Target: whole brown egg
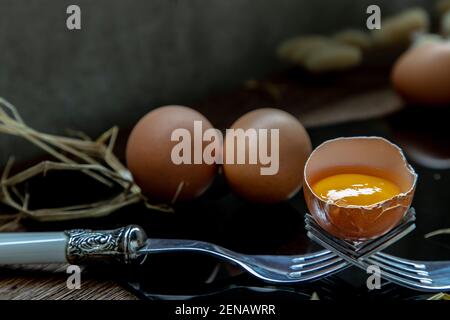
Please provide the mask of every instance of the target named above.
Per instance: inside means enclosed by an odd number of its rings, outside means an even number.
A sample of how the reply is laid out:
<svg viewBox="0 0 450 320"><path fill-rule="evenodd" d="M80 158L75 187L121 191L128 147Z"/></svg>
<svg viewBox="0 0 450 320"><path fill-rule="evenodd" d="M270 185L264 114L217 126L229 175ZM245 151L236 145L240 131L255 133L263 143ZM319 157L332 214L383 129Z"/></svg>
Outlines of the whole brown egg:
<svg viewBox="0 0 450 320"><path fill-rule="evenodd" d="M134 179L145 195L152 199L165 202L171 202L175 200L189 200L197 197L204 193L213 181L217 168L216 164L207 164L203 161L195 165L193 160L189 163L178 164L173 158L172 152L175 146L181 142L178 140L172 141L172 135L176 129L185 129L184 133L189 133L192 139L190 143L191 149L187 151L194 157L194 121L200 121L202 130L201 135L206 130L212 128L211 123L200 113L190 108L182 106L164 106L151 111L138 122L130 134L127 145L126 154L127 165L132 174ZM201 147L205 148L205 143L201 142Z"/></svg>
<svg viewBox="0 0 450 320"><path fill-rule="evenodd" d="M450 105L450 42L446 41L422 44L411 48L407 51L398 59L393 68L391 76L392 82L397 92L409 102L421 105L437 106Z"/></svg>
<svg viewBox="0 0 450 320"><path fill-rule="evenodd" d="M299 191L302 186L304 165L312 149L310 139L302 124L292 115L279 109L269 108L265 108L252 111L242 116L227 130L223 150L224 162L223 167L225 176L232 190L238 195L252 202L265 203L275 203L289 199Z"/></svg>

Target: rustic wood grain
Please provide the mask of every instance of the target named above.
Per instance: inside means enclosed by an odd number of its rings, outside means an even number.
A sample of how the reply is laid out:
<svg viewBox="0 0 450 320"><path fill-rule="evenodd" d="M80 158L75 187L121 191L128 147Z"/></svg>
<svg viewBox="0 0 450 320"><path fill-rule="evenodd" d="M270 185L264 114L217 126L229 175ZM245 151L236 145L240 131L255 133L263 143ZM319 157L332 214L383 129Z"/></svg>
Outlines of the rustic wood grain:
<svg viewBox="0 0 450 320"><path fill-rule="evenodd" d="M68 289L66 283L68 275L66 272L67 265L23 265L5 266L0 268L0 300L40 300L44 299L59 300L136 300L137 298L119 285L116 281L108 280L96 279L88 274L82 272L81 277L81 289Z"/></svg>

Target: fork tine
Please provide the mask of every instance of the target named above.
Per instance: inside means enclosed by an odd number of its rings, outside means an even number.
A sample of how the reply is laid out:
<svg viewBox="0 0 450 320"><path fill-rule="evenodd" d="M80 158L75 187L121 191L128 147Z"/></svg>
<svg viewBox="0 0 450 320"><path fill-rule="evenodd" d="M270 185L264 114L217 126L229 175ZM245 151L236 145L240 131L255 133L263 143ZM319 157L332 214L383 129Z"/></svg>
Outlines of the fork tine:
<svg viewBox="0 0 450 320"><path fill-rule="evenodd" d="M396 261L384 258L379 256L374 255L370 257L371 259L372 260L391 266L400 270L408 272L415 273L422 276L429 276L429 272L424 269L423 268L419 269L412 267L407 264L405 264L400 261Z"/></svg>
<svg viewBox="0 0 450 320"><path fill-rule="evenodd" d="M305 226L305 228L308 232L308 236L310 234L309 233L322 236L321 237L321 238L325 238L327 242L332 243L334 244L330 247L337 248L340 252L344 252L350 255L352 255L352 250L346 248L346 243L344 242L338 242L334 239L333 239L324 233L322 233L317 229L315 225L311 224Z"/></svg>
<svg viewBox="0 0 450 320"><path fill-rule="evenodd" d="M410 279L399 275L395 273L391 273L382 266L378 264L374 264L380 267L382 274L382 278L398 284L405 287L416 290L422 290L434 292L436 291L436 288L433 288L431 282L421 282L415 279ZM369 267L370 265L366 259L361 261L361 265L365 268Z"/></svg>
<svg viewBox="0 0 450 320"><path fill-rule="evenodd" d="M405 259L400 258L389 255L382 252L379 252L374 255L375 256L379 256L391 261L406 264L404 265L408 265L417 269L426 269L426 266L423 264L416 263L412 261Z"/></svg>
<svg viewBox="0 0 450 320"><path fill-rule="evenodd" d="M416 289L422 285L431 285L431 282L429 278L414 276L405 277L402 273L380 263L379 262L371 261L370 258L358 259L352 258L340 252L335 253L339 255L344 259L349 261L348 262L352 263L366 271L370 265L375 265L379 267L382 272L382 277L388 280L407 286L411 288L416 288ZM314 234L309 232L308 236L323 246L328 248L328 244Z"/></svg>
<svg viewBox="0 0 450 320"><path fill-rule="evenodd" d="M293 266L296 266L297 268L301 268L304 266L310 265L321 262L327 260L336 256L335 254L330 251L326 250L326 254L324 254L314 257L307 257L306 259L303 257L294 257L292 260Z"/></svg>
<svg viewBox="0 0 450 320"><path fill-rule="evenodd" d="M406 224L396 229L391 233L380 238L368 244L358 247L358 253L354 250L350 248L347 241L340 240L333 237L321 231L319 227L312 221L308 221L305 229L326 241L333 247L337 249L341 252L345 253L353 258L362 257L370 255L374 251L380 250L396 241L400 238L414 229L414 225Z"/></svg>
<svg viewBox="0 0 450 320"><path fill-rule="evenodd" d="M293 279L300 278L305 281L307 281L323 277L342 270L350 266L349 264L341 259L337 259L332 262L326 262L317 267L310 269L299 271L289 272L288 276Z"/></svg>
<svg viewBox="0 0 450 320"><path fill-rule="evenodd" d="M304 273L313 271L329 265L342 260L343 259L334 255L330 258L320 262L310 263L300 264L296 264L292 265L289 267L291 270L295 270Z"/></svg>
<svg viewBox="0 0 450 320"><path fill-rule="evenodd" d="M366 261L371 264L378 266L382 272L382 276L387 274L385 273L388 273L393 274L404 279L406 278L413 281L418 282L422 284L432 284L432 280L428 277L424 276L418 276L417 274L413 274L407 271L403 271L392 267L389 265L375 261L370 258L366 258Z"/></svg>
<svg viewBox="0 0 450 320"><path fill-rule="evenodd" d="M322 250L315 253L305 254L307 255L298 256L292 259L296 262L303 262L327 255L329 255L331 252L328 250Z"/></svg>
<svg viewBox="0 0 450 320"><path fill-rule="evenodd" d="M333 274L341 271L345 269L350 265L345 262L341 262L317 271L309 273L305 276L303 276L304 281L311 281L327 277Z"/></svg>
<svg viewBox="0 0 450 320"><path fill-rule="evenodd" d="M415 225L413 221L409 221L395 229L391 231L393 232L385 235L376 240L373 241L366 245L359 251L360 257L369 256L373 253L384 249L397 241L415 229Z"/></svg>

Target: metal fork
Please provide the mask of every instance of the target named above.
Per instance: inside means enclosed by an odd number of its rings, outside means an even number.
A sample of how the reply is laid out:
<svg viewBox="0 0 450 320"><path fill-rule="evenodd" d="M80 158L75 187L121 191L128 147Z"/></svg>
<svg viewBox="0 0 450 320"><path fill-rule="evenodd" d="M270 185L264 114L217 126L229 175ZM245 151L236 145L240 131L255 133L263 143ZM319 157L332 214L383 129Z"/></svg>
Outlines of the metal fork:
<svg viewBox="0 0 450 320"><path fill-rule="evenodd" d="M371 265L378 265L383 277L402 286L416 290L433 292L450 290L450 261L435 262L419 261L404 259L387 254L379 252L363 259L343 258L328 250L324 250L313 253L297 256L259 255L250 255L240 254L216 245L206 242L186 240L158 239L151 239L147 247L138 250L142 254L168 252L178 252L187 251L208 254L238 265L251 274L267 282L289 284L313 281L333 274L353 265L357 266L365 270Z"/></svg>
<svg viewBox="0 0 450 320"><path fill-rule="evenodd" d="M375 265L379 267L382 276L391 281L414 290L437 292L446 291L450 290L450 261L425 261L411 260L399 258L383 253L379 253L362 260L363 267L367 268L370 265Z"/></svg>
<svg viewBox="0 0 450 320"><path fill-rule="evenodd" d="M373 265L380 267L382 277L396 284L415 290L433 292L450 291L450 261L426 261L412 260L400 258L380 252L363 259L345 259L350 261L350 263L359 267L364 270Z"/></svg>
<svg viewBox="0 0 450 320"><path fill-rule="evenodd" d="M267 282L283 284L305 282L312 281L327 276L351 266L348 263L328 250L324 250L313 253L297 256L248 255L235 252L211 243L199 241L166 239L149 239L146 245L138 250L138 254L146 254L168 252L180 252L184 251L197 252L214 256L239 266L254 276Z"/></svg>
<svg viewBox="0 0 450 320"><path fill-rule="evenodd" d="M400 285L415 290L436 292L450 290L450 261L420 261L404 259L379 252L382 249L390 245L401 238L414 229L414 210L411 208L409 212L405 217L404 222L388 234L367 244L360 244L353 246L345 241L340 240L330 236L319 227L311 217L307 215L305 219L308 236L313 240L345 260L349 263L366 270L369 266L374 265L379 267L383 278Z"/></svg>
<svg viewBox="0 0 450 320"><path fill-rule="evenodd" d="M371 264L377 264L382 271L382 276L391 281L411 288L427 291L445 291L450 289L450 262L425 262L402 259L381 253L373 253L373 248L376 243L364 250L360 247L359 254L364 253L362 259L341 253L336 256L336 250L325 250L298 256L243 255L210 243L188 240L148 239L144 231L140 227L132 225L113 230L96 231L83 229L70 230L63 232L11 233L0 233L0 264L53 263L64 263L79 264L112 261L123 263L132 263L146 258L148 253L183 251L195 251L212 255L236 264L255 276L267 282L285 284L312 281L332 274L342 270L353 264L365 269ZM325 238L311 229L308 235L317 235L319 240L325 243L324 247L329 248ZM411 229L407 228L398 230L404 232ZM382 246L375 246L378 251Z"/></svg>
<svg viewBox="0 0 450 320"><path fill-rule="evenodd" d="M236 264L255 276L268 282L277 283L290 283L310 281L332 274L348 266L346 262L326 250L300 256L257 256L240 254L213 244L199 241L164 239L148 239L143 229L138 226L132 225L112 230L98 230L78 229L56 232L0 233L0 264L59 263L81 264L102 262L130 263L141 262L146 258L148 253L183 251L195 251L212 255Z"/></svg>

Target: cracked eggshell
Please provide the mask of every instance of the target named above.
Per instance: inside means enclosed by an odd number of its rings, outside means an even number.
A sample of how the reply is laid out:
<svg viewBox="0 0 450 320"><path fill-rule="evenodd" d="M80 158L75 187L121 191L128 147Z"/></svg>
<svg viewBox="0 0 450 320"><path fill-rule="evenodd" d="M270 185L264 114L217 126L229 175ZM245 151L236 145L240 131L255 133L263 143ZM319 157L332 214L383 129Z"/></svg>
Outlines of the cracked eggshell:
<svg viewBox="0 0 450 320"><path fill-rule="evenodd" d="M312 152L305 166L304 177L304 196L310 212L318 224L325 230L336 237L347 240L360 241L376 238L388 232L399 223L411 205L416 185L417 175L407 162L400 148L383 138L377 137L353 137L351 138L339 138L324 142ZM368 206L341 206L322 199L314 193L311 187L315 182L329 175L343 172L354 173L359 170L363 173L370 174L388 179L394 182L400 187L401 194L384 201Z"/></svg>

